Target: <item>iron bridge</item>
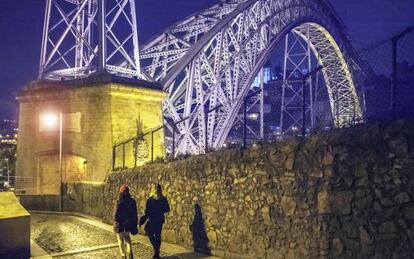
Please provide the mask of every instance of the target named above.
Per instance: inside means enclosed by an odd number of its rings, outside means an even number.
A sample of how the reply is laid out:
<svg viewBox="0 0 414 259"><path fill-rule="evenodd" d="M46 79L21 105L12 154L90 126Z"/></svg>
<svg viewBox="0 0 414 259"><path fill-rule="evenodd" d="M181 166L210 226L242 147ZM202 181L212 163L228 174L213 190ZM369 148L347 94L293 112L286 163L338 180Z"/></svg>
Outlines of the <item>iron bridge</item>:
<svg viewBox="0 0 414 259"><path fill-rule="evenodd" d="M344 127L356 120L364 121L364 106L360 96L360 82L358 78L361 72L359 59L350 43L345 27L327 0L236 0L224 1L205 10L190 16L172 26L138 49L134 0L110 0L117 2L109 15L113 18L104 25L107 35L100 33L101 39L110 41L114 47L112 52L98 51L106 46L101 42L91 45L90 32L94 25L93 18L98 17L103 21L102 7L97 4L106 1L86 0L83 1L72 1L78 8L66 17L79 17L82 8L89 18L89 23L85 24L76 23L76 19L64 19L77 40L77 63L55 73L48 66L53 60L53 55L59 55L58 48L63 39L53 43L55 52L48 56L47 47L43 48L40 77L45 78L62 75L75 77L95 69L91 64L95 56L99 57L98 68L105 68L113 73L144 78L151 81L160 82L168 93L168 98L163 104L164 114L167 120L178 122L175 129L169 128L170 133L175 132L176 154L185 153L197 154L223 146L255 77L260 71L275 46L291 34L307 44L303 48L306 55L302 62L310 61L311 52L317 60L318 65L323 67L322 74L324 79L335 127ZM121 16L126 16L132 35L118 40L113 26ZM124 61L116 64L107 64L118 52ZM285 71L283 88L287 91L289 87L289 76ZM131 54L125 50L124 43L130 41L134 50ZM285 65L289 60L289 49L285 50ZM128 4L132 4L131 13L124 11ZM86 56L80 46L84 47L90 53ZM53 2L65 0L48 0L51 6ZM287 111L286 101L281 109ZM49 35L45 34L44 39L47 43ZM52 25L45 24L46 29Z"/></svg>

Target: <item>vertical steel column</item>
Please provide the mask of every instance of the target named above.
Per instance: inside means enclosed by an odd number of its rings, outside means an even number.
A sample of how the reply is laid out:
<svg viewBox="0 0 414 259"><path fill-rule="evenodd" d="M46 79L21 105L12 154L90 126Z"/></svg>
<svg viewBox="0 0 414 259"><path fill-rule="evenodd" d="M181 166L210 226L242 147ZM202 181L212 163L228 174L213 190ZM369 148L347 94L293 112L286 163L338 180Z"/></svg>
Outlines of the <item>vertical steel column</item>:
<svg viewBox="0 0 414 259"><path fill-rule="evenodd" d="M141 75L140 61L138 37L138 28L136 15L135 0L130 0L130 4L132 24L132 30L135 37L133 37L133 45L134 61L135 63L137 76L140 77Z"/></svg>
<svg viewBox="0 0 414 259"><path fill-rule="evenodd" d="M91 43L93 38L92 31L91 26L92 28L94 18L93 15L93 1L89 1L88 4L88 10L87 14L88 22L88 26L90 26L90 27L87 34L87 42L90 43ZM88 47L87 49L87 55L89 60L89 58L92 54L93 55L91 50ZM88 65L89 65L89 61L88 60Z"/></svg>
<svg viewBox="0 0 414 259"><path fill-rule="evenodd" d="M311 37L310 31L310 27L311 26L307 25L307 33L306 37L307 49L308 67L308 71L309 75L307 79L307 81L309 89L309 102L310 120L310 127L314 129L314 110L313 97L312 99L313 94L313 90L312 75L311 70L312 72L312 62L311 45L311 41L310 37ZM304 94L305 96L307 91L305 91Z"/></svg>
<svg viewBox="0 0 414 259"><path fill-rule="evenodd" d="M105 4L106 0L98 0L98 29L99 33L98 46L98 72L101 73L105 73L106 71L107 50L106 47L106 6Z"/></svg>
<svg viewBox="0 0 414 259"><path fill-rule="evenodd" d="M303 92L302 99L302 136L306 136L306 112L307 108L306 101L306 83L309 83L311 80L311 76L317 73L324 68L322 67L324 66L319 66L317 67L311 71L310 71L305 75L304 76L302 80L302 94ZM312 99L312 95L310 95L310 99Z"/></svg>
<svg viewBox="0 0 414 259"><path fill-rule="evenodd" d="M262 141L264 138L264 69L262 68L260 72L261 73L260 80L260 137Z"/></svg>
<svg viewBox="0 0 414 259"><path fill-rule="evenodd" d="M319 71L318 71L315 76L315 87L314 96L313 98L311 97L313 99L313 103L314 107L313 108L315 108L315 103L316 105L318 101L319 91ZM319 125L316 125L316 113L315 109L313 109L313 117L312 119L314 123L313 125L314 129L315 127L319 127Z"/></svg>
<svg viewBox="0 0 414 259"><path fill-rule="evenodd" d="M84 28L85 10L83 7L80 13L77 17L76 25L76 29L80 36L81 35L83 36L81 37L76 37L75 59L75 67L78 68L82 67L84 58L83 57L83 47L84 45L82 37L84 37ZM77 5L78 7L78 12L81 8L81 3L80 1Z"/></svg>
<svg viewBox="0 0 414 259"><path fill-rule="evenodd" d="M45 16L44 20L43 31L42 42L41 51L40 62L39 66L38 79L43 79L43 72L46 59L47 48L48 42L48 37L50 17L51 10L52 0L46 0Z"/></svg>
<svg viewBox="0 0 414 259"><path fill-rule="evenodd" d="M280 121L279 128L280 126L280 130L283 134L283 125L284 117L285 101L286 87L288 87L287 77L287 65L288 59L287 61L288 55L288 50L289 38L289 34L286 34L285 39L285 44L284 61L283 76L282 91L281 110Z"/></svg>
<svg viewBox="0 0 414 259"><path fill-rule="evenodd" d="M306 87L307 76L306 74L302 80L302 135L303 137L306 136L306 89L305 91Z"/></svg>
<svg viewBox="0 0 414 259"><path fill-rule="evenodd" d="M312 61L310 35L310 27L307 25L304 32L301 32L294 30L287 35L285 40L284 67L281 113L280 120L280 127L283 134L292 134L296 135L298 130L300 131L306 123L306 117L307 113L310 113L310 125L312 128L314 123L313 116L313 93L312 80L309 73L312 69ZM303 75L308 74L305 83L301 76L305 76ZM309 100L306 101L307 96L309 96Z"/></svg>

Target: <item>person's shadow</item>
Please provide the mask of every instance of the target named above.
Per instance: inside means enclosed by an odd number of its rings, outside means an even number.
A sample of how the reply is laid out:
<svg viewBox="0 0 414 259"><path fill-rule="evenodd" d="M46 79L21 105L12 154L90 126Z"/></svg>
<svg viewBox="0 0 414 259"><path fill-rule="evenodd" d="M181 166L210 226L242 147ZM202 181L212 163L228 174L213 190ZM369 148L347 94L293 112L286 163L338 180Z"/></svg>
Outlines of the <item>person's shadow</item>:
<svg viewBox="0 0 414 259"><path fill-rule="evenodd" d="M192 233L193 239L193 243L194 251L197 252L209 255L211 255L211 251L209 247L209 242L206 231L204 221L202 214L201 208L199 204L195 204L195 212L194 219L191 225L190 224L190 229Z"/></svg>

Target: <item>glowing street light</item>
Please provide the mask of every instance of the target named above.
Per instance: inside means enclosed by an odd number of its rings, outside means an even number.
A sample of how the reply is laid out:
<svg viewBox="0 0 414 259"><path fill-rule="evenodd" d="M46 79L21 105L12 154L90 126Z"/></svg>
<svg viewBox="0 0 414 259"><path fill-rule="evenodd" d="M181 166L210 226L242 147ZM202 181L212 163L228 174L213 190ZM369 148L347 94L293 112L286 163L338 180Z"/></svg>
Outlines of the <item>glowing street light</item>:
<svg viewBox="0 0 414 259"><path fill-rule="evenodd" d="M10 159L6 158L3 160L6 162L7 176L7 185L10 186L10 175L9 164L9 160Z"/></svg>
<svg viewBox="0 0 414 259"><path fill-rule="evenodd" d="M58 129L59 127L59 114L50 112L46 113L40 114L40 126L43 131L53 131Z"/></svg>
<svg viewBox="0 0 414 259"><path fill-rule="evenodd" d="M44 131L54 131L58 129L59 129L59 162L60 182L60 186L59 190L60 194L59 211L62 212L63 210L63 192L62 179L63 181L62 172L62 148L63 144L62 142L63 132L62 128L63 124L63 117L62 112L56 113L51 112L47 112L47 113L40 114L40 128Z"/></svg>

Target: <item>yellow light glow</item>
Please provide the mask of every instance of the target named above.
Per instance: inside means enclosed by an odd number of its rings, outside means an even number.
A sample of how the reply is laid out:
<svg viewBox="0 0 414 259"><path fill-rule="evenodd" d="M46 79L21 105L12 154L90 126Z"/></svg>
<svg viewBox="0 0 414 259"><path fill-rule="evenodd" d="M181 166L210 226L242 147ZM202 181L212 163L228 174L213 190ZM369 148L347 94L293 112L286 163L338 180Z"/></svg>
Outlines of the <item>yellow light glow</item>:
<svg viewBox="0 0 414 259"><path fill-rule="evenodd" d="M40 114L40 128L43 130L57 130L59 127L59 116L57 113L53 113L52 112L48 113L44 113Z"/></svg>

